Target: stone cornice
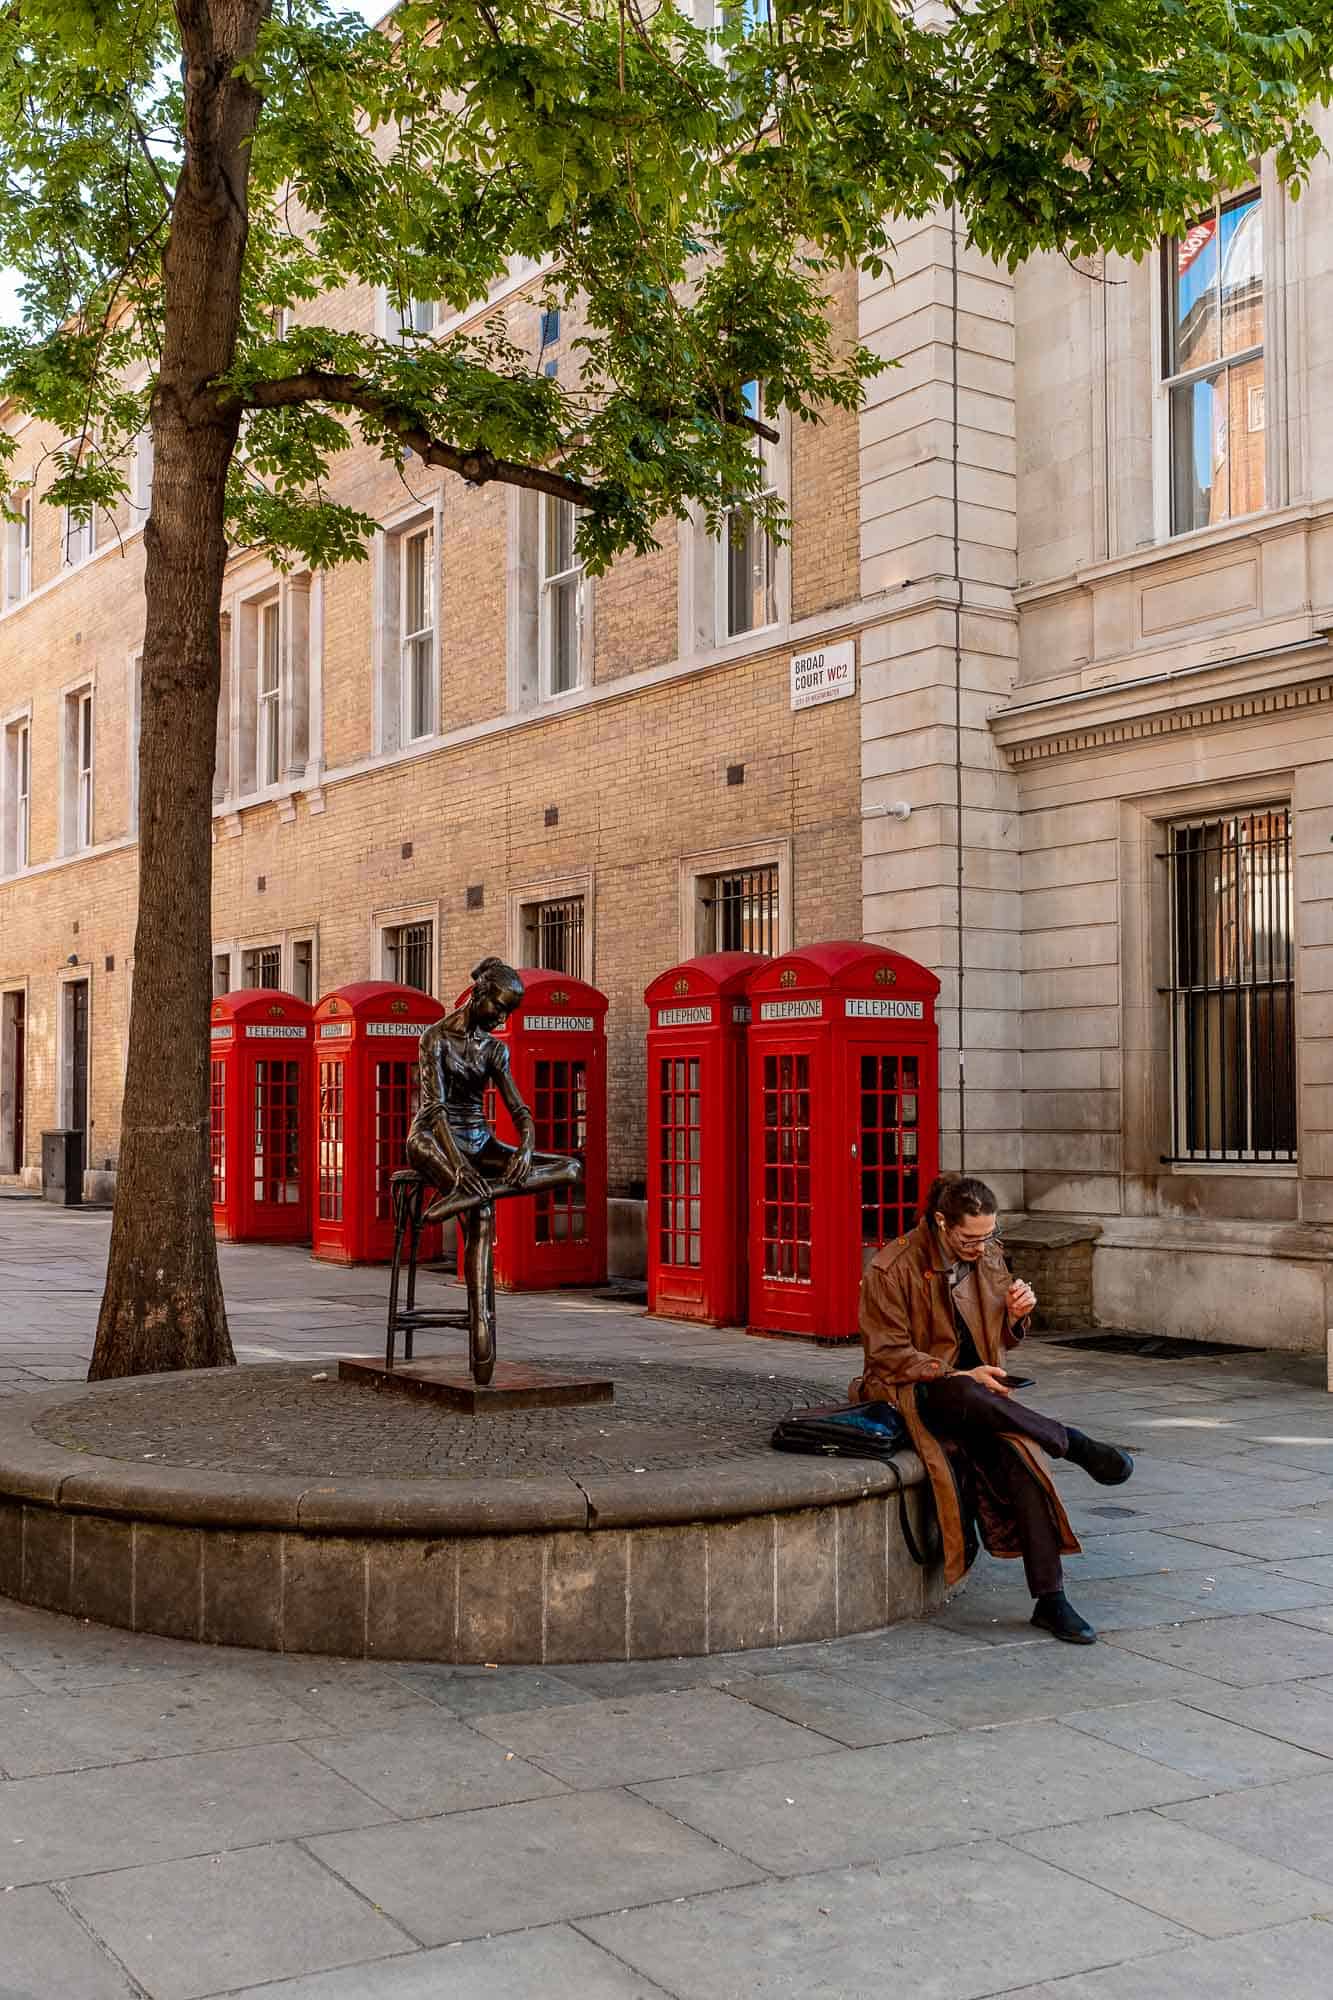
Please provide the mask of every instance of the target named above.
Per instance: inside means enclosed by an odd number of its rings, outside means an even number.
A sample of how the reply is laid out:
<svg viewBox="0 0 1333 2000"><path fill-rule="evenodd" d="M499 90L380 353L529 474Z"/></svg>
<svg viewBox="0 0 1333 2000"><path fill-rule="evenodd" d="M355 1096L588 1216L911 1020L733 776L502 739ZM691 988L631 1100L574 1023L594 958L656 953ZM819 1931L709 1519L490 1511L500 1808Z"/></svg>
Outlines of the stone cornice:
<svg viewBox="0 0 1333 2000"><path fill-rule="evenodd" d="M1325 638L1253 658L1145 679L999 711L990 718L990 728L1012 767L1047 760L1333 704L1333 657Z"/></svg>

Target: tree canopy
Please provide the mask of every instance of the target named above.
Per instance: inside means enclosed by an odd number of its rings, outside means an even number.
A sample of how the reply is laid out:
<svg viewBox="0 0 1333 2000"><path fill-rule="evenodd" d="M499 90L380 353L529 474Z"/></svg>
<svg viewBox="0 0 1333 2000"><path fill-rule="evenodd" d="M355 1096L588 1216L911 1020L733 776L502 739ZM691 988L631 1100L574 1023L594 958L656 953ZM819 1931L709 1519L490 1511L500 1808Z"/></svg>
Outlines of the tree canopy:
<svg viewBox="0 0 1333 2000"><path fill-rule="evenodd" d="M372 524L326 496L328 471L355 431L393 457L408 447L466 477L520 479L579 500L589 566L652 544L656 524L692 502L710 515L760 482L740 388L762 379L769 415L856 402L872 357L832 349L823 305L831 270L848 261L892 265L894 225L952 199L977 247L1010 265L1039 250L1139 252L1192 217L1264 152L1298 185L1318 149L1302 107L1327 91L1333 32L1331 0L984 0L918 10L887 0L748 0L702 27L669 0L405 0L379 31L333 0L13 0L0 19L0 259L22 278L23 323L0 340L0 381L18 406L53 423L65 440L48 499L83 511L116 496L129 442L146 423L168 310L162 274L180 175L207 167L209 69L229 62L259 96L255 133L246 150L248 238L233 360L217 387L247 411L226 498L230 539L318 566L361 554ZM577 376L553 381L511 345L498 318L442 338L360 333L325 321L320 302L352 285L382 287L393 309L428 299L461 316L518 261L541 266L552 302L578 302L583 333Z"/></svg>
<svg viewBox="0 0 1333 2000"><path fill-rule="evenodd" d="M827 301L838 271L892 267L895 226L950 205L978 250L1011 265L1038 251L1142 253L1165 232L1181 230L1266 154L1297 190L1319 149L1305 106L1328 96L1333 0L694 0L707 20L668 0L405 0L377 31L340 0L0 0L0 264L19 275L22 318L0 336L0 394L49 441L37 498L83 519L123 493L130 443L149 425L156 464L145 534L139 790L139 909L115 1219L92 1373L100 1376L231 1360L211 1219L208 1144L209 873L222 596L228 555L242 547L315 568L362 556L374 525L337 497L336 461L359 438L394 462L412 453L476 483L504 480L578 502L580 556L594 573L692 508L713 528L738 503L781 531L754 434L857 402L877 358L834 339ZM577 365L553 379L478 307L515 271L528 271L577 328ZM15 479L17 438L0 426L0 493ZM418 335L412 301L437 302L443 323ZM388 303L370 331L366 287Z"/></svg>

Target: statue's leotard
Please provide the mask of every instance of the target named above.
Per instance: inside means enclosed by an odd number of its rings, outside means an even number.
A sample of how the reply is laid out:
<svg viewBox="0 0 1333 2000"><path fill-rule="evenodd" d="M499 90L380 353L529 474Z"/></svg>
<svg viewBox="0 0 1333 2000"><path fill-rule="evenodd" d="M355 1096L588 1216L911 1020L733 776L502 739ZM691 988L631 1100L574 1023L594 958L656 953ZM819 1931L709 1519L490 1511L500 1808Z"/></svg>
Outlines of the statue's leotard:
<svg viewBox="0 0 1333 2000"><path fill-rule="evenodd" d="M468 1154L476 1155L492 1141L492 1131L485 1118L485 1093L509 1073L510 1048L499 1038L488 1033L476 1038L465 1029L451 1028L447 1018L426 1031L421 1046L421 1102L416 1122L425 1125L442 1115L456 1144Z"/></svg>

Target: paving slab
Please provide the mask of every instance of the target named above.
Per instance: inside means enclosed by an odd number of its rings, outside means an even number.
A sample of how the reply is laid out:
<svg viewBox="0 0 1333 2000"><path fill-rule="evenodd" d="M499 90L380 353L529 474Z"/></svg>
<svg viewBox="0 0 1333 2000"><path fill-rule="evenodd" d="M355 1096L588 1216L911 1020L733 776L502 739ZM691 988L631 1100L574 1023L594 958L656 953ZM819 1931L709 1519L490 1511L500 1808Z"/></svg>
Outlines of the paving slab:
<svg viewBox="0 0 1333 2000"><path fill-rule="evenodd" d="M1135 1658L1108 1644L1094 1649L1070 1648L1044 1635L1033 1644L982 1653L960 1661L877 1675L874 1684L921 1712L961 1728L1058 1715L1066 1710L1142 1698L1189 1698L1198 1677L1156 1660ZM860 1679L860 1665L846 1669Z"/></svg>
<svg viewBox="0 0 1333 2000"><path fill-rule="evenodd" d="M1273 1613L1283 1621L1300 1626L1306 1629L1333 1633L1333 1605L1326 1604L1305 1609L1290 1609Z"/></svg>
<svg viewBox="0 0 1333 2000"><path fill-rule="evenodd" d="M833 1669L799 1671L788 1675L766 1675L751 1681L730 1684L730 1694L852 1748L905 1740L946 1731L950 1725L883 1694L849 1672Z"/></svg>
<svg viewBox="0 0 1333 2000"><path fill-rule="evenodd" d="M1177 1607L1183 1604L1190 1615L1217 1615L1221 1613L1285 1613L1333 1603L1333 1583L1309 1582L1286 1575L1276 1568L1251 1561L1238 1565L1218 1565L1165 1576L1151 1575L1135 1579L1147 1601L1157 1598Z"/></svg>
<svg viewBox="0 0 1333 2000"><path fill-rule="evenodd" d="M575 1788L588 1790L721 1768L732 1769L832 1751L833 1741L716 1689L586 1702L578 1708L475 1718L474 1728Z"/></svg>
<svg viewBox="0 0 1333 2000"><path fill-rule="evenodd" d="M1195 1692L1190 1698L1191 1706L1232 1722L1254 1732L1266 1734L1325 1757L1333 1758L1333 1678L1326 1683L1305 1681L1236 1688L1219 1684Z"/></svg>
<svg viewBox="0 0 1333 2000"><path fill-rule="evenodd" d="M255 1689L233 1676L201 1674L59 1692L0 1699L0 1770L10 1777L36 1776L189 1753L295 1739L313 1733L316 1726L310 1712L276 1690Z"/></svg>
<svg viewBox="0 0 1333 2000"><path fill-rule="evenodd" d="M33 1886L4 1893L0 1882L0 2000L136 2000L134 1990L124 1972L45 1886Z"/></svg>
<svg viewBox="0 0 1333 2000"><path fill-rule="evenodd" d="M304 1749L400 1817L413 1818L556 1794L566 1789L559 1780L446 1713L438 1711L423 1722L413 1719L386 1730L304 1741Z"/></svg>
<svg viewBox="0 0 1333 2000"><path fill-rule="evenodd" d="M1329 1925L1318 1917L1279 1929L1265 1930L1250 1936L1193 1945L1048 1985L1018 1989L1007 1993L1004 2000L1197 2000L1287 2000L1327 2000L1329 1989Z"/></svg>
<svg viewBox="0 0 1333 2000"><path fill-rule="evenodd" d="M1217 1837L1244 1851L1333 1884L1333 1772L1326 1776L1309 1777L1162 1807L1165 1816Z"/></svg>
<svg viewBox="0 0 1333 2000"><path fill-rule="evenodd" d="M1111 1647L1237 1686L1311 1678L1333 1672L1333 1635L1310 1631L1274 1617L1238 1616L1224 1619L1202 1620L1155 1630L1128 1631L1112 1635L1108 1643Z"/></svg>
<svg viewBox="0 0 1333 2000"><path fill-rule="evenodd" d="M1333 1591L1333 1554L1325 1556L1280 1559L1271 1566L1273 1573L1317 1585L1326 1585Z"/></svg>
<svg viewBox="0 0 1333 2000"><path fill-rule="evenodd" d="M586 1700L604 1696L677 1692L696 1687L728 1685L754 1677L740 1662L746 1655L710 1655L701 1657L658 1660L594 1662L560 1666L547 1680L560 1691L574 1691ZM787 1651L826 1660L831 1649L827 1645L807 1648L795 1646ZM529 1707L552 1705L541 1701L522 1704ZM765 1660L762 1672L773 1671Z"/></svg>
<svg viewBox="0 0 1333 2000"><path fill-rule="evenodd" d="M1143 1576L1085 1579L1072 1559L1066 1566L1065 1581L1070 1599L1099 1632L1147 1627L1209 1615L1206 1607L1199 1608L1188 1600L1145 1590ZM1047 1646L1051 1643L1047 1634L1036 1631L1031 1625L1032 1603L1020 1574L1000 1578L975 1590L970 1584L946 1614L952 1629L962 1634L974 1634L989 1627L993 1636L1034 1637Z"/></svg>
<svg viewBox="0 0 1333 2000"><path fill-rule="evenodd" d="M1241 1852L1228 1843L1148 1811L1015 1836L1014 1846L1206 1937L1225 1937L1289 1923L1318 1912L1333 1911L1333 1885L1319 1883L1292 1870Z"/></svg>
<svg viewBox="0 0 1333 2000"><path fill-rule="evenodd" d="M1086 1546L1081 1557L1069 1559L1067 1570L1071 1591L1081 1588L1085 1581L1154 1575L1171 1576L1183 1571L1216 1570L1219 1566L1243 1568L1257 1560L1234 1552L1225 1552L1158 1530L1131 1528L1122 1532L1101 1536Z"/></svg>
<svg viewBox="0 0 1333 2000"><path fill-rule="evenodd" d="M45 1881L340 1828L370 1825L391 1817L386 1810L292 1744L169 1758L58 1776L11 1780L0 1786L0 1871L9 1883Z"/></svg>
<svg viewBox="0 0 1333 2000"><path fill-rule="evenodd" d="M755 1878L755 1866L623 1790L561 1797L329 1836L308 1843L325 1864L426 1945L504 1930L536 1926L634 1904L734 1886Z"/></svg>
<svg viewBox="0 0 1333 2000"><path fill-rule="evenodd" d="M1266 1562L1283 1563L1287 1560L1333 1554L1333 1521L1294 1515L1270 1515L1253 1520L1224 1520L1220 1516L1201 1525L1181 1526L1176 1532L1183 1538L1252 1556Z"/></svg>
<svg viewBox="0 0 1333 2000"><path fill-rule="evenodd" d="M1062 1871L989 1843L906 1860L872 1870L839 1871L595 1919L581 1929L686 2000L881 2000L895 1993L921 2000L973 2000L1003 1991L1032 1972L1055 1977L1116 1957L1156 1950L1182 1936L1178 1928Z"/></svg>
<svg viewBox="0 0 1333 2000"><path fill-rule="evenodd" d="M444 1706L458 1717L574 1705L596 1698L597 1689L571 1684L565 1676L537 1669L517 1667L468 1669L439 1666L400 1665L388 1670L413 1694Z"/></svg>
<svg viewBox="0 0 1333 2000"><path fill-rule="evenodd" d="M230 2000L554 2000L554 1996L576 1996L578 2000L670 2000L670 1996L644 1976L625 1967L590 1940L565 1926L549 1927L419 1952L409 1957L244 1990Z"/></svg>
<svg viewBox="0 0 1333 2000"><path fill-rule="evenodd" d="M1220 1790L1270 1783L1285 1778L1333 1774L1327 1760L1274 1737L1176 1701L1151 1701L1067 1714L1062 1718L1063 1724L1161 1763Z"/></svg>
<svg viewBox="0 0 1333 2000"><path fill-rule="evenodd" d="M864 1863L1087 1817L1089 1799L1096 1799L1108 1815L1197 1796L1200 1782L1057 1724L1023 1724L1000 1730L976 1731L804 1759L800 1762L686 1777L635 1787L639 1794L687 1824L777 1874Z"/></svg>
<svg viewBox="0 0 1333 2000"><path fill-rule="evenodd" d="M193 2000L244 1985L361 1961L411 1948L412 1940L298 1847L284 1843L89 1876L68 1885L66 1892L75 1910L157 2000Z"/></svg>
<svg viewBox="0 0 1333 2000"><path fill-rule="evenodd" d="M302 1733L310 1735L329 1732L356 1734L408 1719L428 1720L439 1709L429 1690L381 1666L316 1657L279 1658L261 1653L248 1653L233 1671L235 1683L271 1697L281 1695L306 1713L313 1724ZM226 1660L226 1649L215 1649L213 1658Z"/></svg>

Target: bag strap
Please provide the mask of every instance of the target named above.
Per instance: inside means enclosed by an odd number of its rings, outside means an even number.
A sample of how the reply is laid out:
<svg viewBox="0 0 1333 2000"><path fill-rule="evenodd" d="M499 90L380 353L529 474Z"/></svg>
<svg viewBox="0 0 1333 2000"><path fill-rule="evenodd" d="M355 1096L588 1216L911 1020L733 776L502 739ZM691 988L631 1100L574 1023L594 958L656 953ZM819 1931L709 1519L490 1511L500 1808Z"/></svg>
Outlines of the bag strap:
<svg viewBox="0 0 1333 2000"><path fill-rule="evenodd" d="M895 1465L899 1519L902 1535L910 1557L915 1565L924 1569L930 1566L921 1550L910 1522L907 1504L907 1490L902 1481L901 1475Z"/></svg>

